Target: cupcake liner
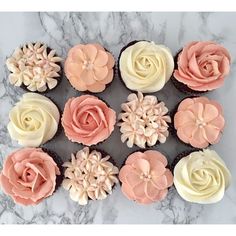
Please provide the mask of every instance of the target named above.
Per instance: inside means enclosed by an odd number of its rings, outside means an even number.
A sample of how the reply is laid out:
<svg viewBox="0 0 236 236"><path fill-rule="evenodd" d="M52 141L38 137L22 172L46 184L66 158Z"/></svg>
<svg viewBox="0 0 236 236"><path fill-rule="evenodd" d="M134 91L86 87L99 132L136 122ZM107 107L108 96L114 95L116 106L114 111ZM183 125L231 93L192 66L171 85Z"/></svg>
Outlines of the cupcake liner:
<svg viewBox="0 0 236 236"><path fill-rule="evenodd" d="M170 166L170 171L171 169L172 174L174 174L174 169L177 163L183 158L187 156L193 152L197 151L201 151L203 149L192 148L191 150L187 150L180 153L176 156Z"/></svg>
<svg viewBox="0 0 236 236"><path fill-rule="evenodd" d="M173 84L176 88L177 89L181 92L187 95L193 95L197 96L208 92L210 91L197 91L193 90L183 83L179 82L174 76L175 75L172 75L171 80ZM178 65L177 63L179 54L182 52L182 48L174 57L174 70L178 69Z"/></svg>
<svg viewBox="0 0 236 236"><path fill-rule="evenodd" d="M28 92L32 92L42 94L42 95L54 90L57 86L61 83L63 75L63 70L62 63L58 62L56 63L59 67L60 65L61 70L58 72L57 72L59 75L59 77L55 77L55 78L58 82L56 86L53 88L51 89L50 90L46 84L47 88L46 90L41 92L39 91L30 91L27 87L27 86L23 84L20 86L19 87L20 88L24 91ZM52 49L53 51L53 49L47 46L47 53L49 54ZM39 42L39 43L44 44L46 43ZM34 43L36 42L32 43L34 45L37 43ZM22 49L23 47L24 46L19 47ZM12 85L15 87L16 87L18 86ZM54 55L57 56L57 54ZM11 73L12 72L8 73L11 74Z"/></svg>
<svg viewBox="0 0 236 236"><path fill-rule="evenodd" d="M63 163L62 159L59 157L57 153L49 149L42 147L42 150L46 153L51 157L52 157L52 158L57 165L59 169L61 174L56 176L56 186L54 192L55 193L59 188L63 180L64 172L64 168L62 167Z"/></svg>

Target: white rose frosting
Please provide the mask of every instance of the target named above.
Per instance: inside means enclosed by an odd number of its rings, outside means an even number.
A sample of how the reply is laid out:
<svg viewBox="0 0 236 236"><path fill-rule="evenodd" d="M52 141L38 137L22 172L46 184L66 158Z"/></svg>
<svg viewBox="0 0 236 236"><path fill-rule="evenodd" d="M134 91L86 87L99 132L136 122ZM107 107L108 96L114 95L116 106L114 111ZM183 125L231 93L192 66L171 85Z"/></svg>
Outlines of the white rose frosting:
<svg viewBox="0 0 236 236"><path fill-rule="evenodd" d="M160 90L164 87L165 83L169 80L173 72L174 66L174 61L170 49L163 45L158 45L153 42L140 41L126 48L121 54L119 62L119 68L121 75L122 79L127 87L132 90L147 93L155 92Z"/></svg>
<svg viewBox="0 0 236 236"><path fill-rule="evenodd" d="M57 131L60 115L57 107L51 100L46 97L39 94L33 93L25 93L21 99L12 109L9 114L10 121L7 127L10 135L13 140L17 140L20 145L27 147L37 147L43 144L53 138Z"/></svg>
<svg viewBox="0 0 236 236"><path fill-rule="evenodd" d="M60 75L61 67L57 64L62 61L62 58L56 56L56 51L51 49L48 54L47 46L38 42L35 44L29 43L25 45L21 48L17 48L14 52L12 56L7 59L6 64L10 72L9 79L10 83L16 86L20 86L22 85L26 86L28 90L34 92L34 91L43 92L47 90L47 88L52 89L59 83L57 78L61 76Z"/></svg>
<svg viewBox="0 0 236 236"><path fill-rule="evenodd" d="M111 156L107 156L103 158L101 153L95 150L91 151L86 147L76 153L76 155L72 154L72 158L71 162L66 162L62 165L67 168L64 173L65 177L62 184L65 189L69 191L71 199L77 202L81 205L86 205L89 199L96 200L101 200L105 199L108 195L112 193L112 189L114 184L118 183L117 175L119 172L118 168L112 164L109 160Z"/></svg>
<svg viewBox="0 0 236 236"><path fill-rule="evenodd" d="M215 151L208 149L204 149L206 150L192 152L191 154L181 159L177 164L174 169L174 183L177 190L181 197L186 200L191 202L203 204L215 203L219 201L223 198L225 190L230 184L231 175L228 169L223 161Z"/></svg>

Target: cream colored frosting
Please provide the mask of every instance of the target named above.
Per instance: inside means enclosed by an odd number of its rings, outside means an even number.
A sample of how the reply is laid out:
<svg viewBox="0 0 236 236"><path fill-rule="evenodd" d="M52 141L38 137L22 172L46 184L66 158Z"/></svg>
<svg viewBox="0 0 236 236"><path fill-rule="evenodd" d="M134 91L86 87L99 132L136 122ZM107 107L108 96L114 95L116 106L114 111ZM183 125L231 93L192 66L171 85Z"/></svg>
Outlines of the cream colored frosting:
<svg viewBox="0 0 236 236"><path fill-rule="evenodd" d="M16 86L20 86L23 85L27 86L27 89L33 92L35 91L42 92L46 91L47 88L52 89L58 84L58 79L61 68L57 63L63 60L60 57L56 56L56 51L52 50L47 54L47 46L38 42L35 44L29 43L25 45L21 48L16 49L11 57L7 59L6 64L10 72L9 79L10 83Z"/></svg>
<svg viewBox="0 0 236 236"><path fill-rule="evenodd" d="M9 114L10 121L7 128L12 139L17 140L20 145L27 147L37 147L43 144L52 138L57 132L60 115L57 107L51 100L46 97L39 94L33 93L25 93L20 100L11 110Z"/></svg>
<svg viewBox="0 0 236 236"><path fill-rule="evenodd" d="M112 188L118 181L117 175L119 172L118 168L112 164L109 160L111 156L107 156L103 158L101 153L95 150L91 151L86 147L76 153L76 155L72 154L71 157L71 162L66 162L62 165L67 168L64 173L65 177L62 184L65 189L69 191L71 199L77 202L81 205L86 205L89 199L96 200L101 200L105 199L108 195L112 193Z"/></svg>
<svg viewBox="0 0 236 236"><path fill-rule="evenodd" d="M189 155L181 159L177 164L174 169L174 183L177 190L181 197L186 200L192 202L204 204L215 203L219 201L223 198L226 189L230 183L231 175L228 169L223 161L218 154L214 151L209 149L204 149L206 150L193 152Z"/></svg>
<svg viewBox="0 0 236 236"><path fill-rule="evenodd" d="M164 87L165 83L169 80L173 72L174 68L174 61L170 49L163 45L158 45L153 42L140 41L126 48L121 54L119 63L119 67L123 81L129 89L146 93L155 92L160 90Z"/></svg>
<svg viewBox="0 0 236 236"><path fill-rule="evenodd" d="M131 148L134 144L144 149L147 143L148 146L154 146L158 140L161 144L165 142L169 134L168 128L171 121L171 117L167 115L168 111L167 107L165 106L164 102L159 102L156 97L151 95L145 96L139 91L137 95L133 93L128 96L128 102L121 105L122 113L120 113L118 118L120 121L118 125L122 134L121 139L123 143L127 141L127 146Z"/></svg>

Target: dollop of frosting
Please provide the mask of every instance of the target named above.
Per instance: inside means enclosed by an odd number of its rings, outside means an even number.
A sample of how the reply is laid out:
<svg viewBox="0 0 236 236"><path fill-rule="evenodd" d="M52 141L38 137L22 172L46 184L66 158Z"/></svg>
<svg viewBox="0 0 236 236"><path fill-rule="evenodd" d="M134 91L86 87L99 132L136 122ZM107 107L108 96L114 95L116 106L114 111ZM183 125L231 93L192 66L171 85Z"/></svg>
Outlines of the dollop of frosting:
<svg viewBox="0 0 236 236"><path fill-rule="evenodd" d="M7 127L10 135L13 140L17 140L20 145L27 147L37 147L45 143L54 137L57 131L60 117L60 114L57 107L51 100L44 96L39 94L33 93L25 93L20 100L11 110L9 114L10 121Z"/></svg>
<svg viewBox="0 0 236 236"><path fill-rule="evenodd" d="M199 148L206 148L209 144L213 144L217 143L220 139L225 123L222 108L220 104L213 100L210 100L206 97L197 97L195 98L188 98L183 100L178 107L178 110L174 117L174 125L177 132L177 136L184 142L194 147Z"/></svg>
<svg viewBox="0 0 236 236"><path fill-rule="evenodd" d="M124 166L120 169L119 178L122 183L121 189L123 193L128 199L133 200L139 203L144 204L149 204L154 202L163 200L166 196L168 192L168 187L172 186L173 182L173 176L170 170L166 167L168 163L166 157L159 152L154 150L148 150L143 153L141 152L136 152L130 155L127 159Z"/></svg>
<svg viewBox="0 0 236 236"><path fill-rule="evenodd" d="M209 149L204 149L206 150L193 152L187 156L182 158L177 164L174 169L174 184L177 190L181 197L187 201L196 203L205 204L215 203L219 201L223 198L226 188L229 186L231 178L231 174L223 161L218 154L214 151Z"/></svg>
<svg viewBox="0 0 236 236"><path fill-rule="evenodd" d="M59 83L57 78L61 76L60 75L61 68L58 63L62 61L62 58L58 57L55 50L49 50L46 44L42 44L38 42L34 44L30 43L26 44L21 48L16 49L11 57L7 59L6 64L10 72L9 79L10 83L16 86L20 86L22 85L26 86L29 91L36 92L34 91L43 92L49 89L53 89Z"/></svg>
<svg viewBox="0 0 236 236"><path fill-rule="evenodd" d="M116 115L115 111L110 108L102 101L95 96L87 95L82 95L82 96L70 98L66 103L62 117L62 125L64 128L65 133L69 140L76 142L81 143L88 146L96 144L103 141L109 137L113 131L116 120Z"/></svg>
<svg viewBox="0 0 236 236"><path fill-rule="evenodd" d="M118 181L117 175L119 172L118 168L112 164L109 160L111 156L102 157L101 152L94 150L90 152L89 148L86 147L76 153L76 155L72 154L72 158L71 162L65 162L63 166L66 167L65 174L65 178L62 184L65 189L69 191L71 199L77 202L81 205L86 205L89 199L94 200L101 200L106 199L108 195L112 193L112 188Z"/></svg>
<svg viewBox="0 0 236 236"><path fill-rule="evenodd" d="M68 79L72 86L76 89L80 91L101 92L105 90L106 84L110 83L113 79L113 68L115 64L115 60L111 53L107 52L101 45L97 44L90 44L82 45L84 44L79 44L70 49L67 58L65 62L65 72Z"/></svg>
<svg viewBox="0 0 236 236"><path fill-rule="evenodd" d="M168 128L171 121L171 117L167 115L168 110L164 103L157 100L156 96L148 95L144 96L140 91L137 95L133 93L127 97L128 102L121 105L122 111L119 115L118 119L121 121L118 124L118 125L122 134L121 139L123 143L127 141L127 146L131 148L135 144L141 148L145 148L146 144L149 146L155 145L158 140L161 144L165 142L169 134Z"/></svg>
<svg viewBox="0 0 236 236"><path fill-rule="evenodd" d="M223 85L225 78L229 73L230 69L230 63L231 59L228 51L222 46L214 42L202 41L198 41L189 43L185 46L180 54L179 54L177 63L179 68L174 71L174 76L179 82L183 83L193 90L198 91L206 91L215 89L220 87Z"/></svg>
<svg viewBox="0 0 236 236"><path fill-rule="evenodd" d="M53 194L56 184L56 176L60 175L60 171L56 164L50 155L49 155L40 148L24 148L10 154L6 159L3 165L3 168L0 174L0 185L5 193L13 199L15 203L25 205L35 205L39 203L47 197Z"/></svg>
<svg viewBox="0 0 236 236"><path fill-rule="evenodd" d="M163 45L158 45L153 42L141 41L127 47L121 54L119 62L119 68L121 75L122 79L127 87L132 90L147 93L155 92L161 90L170 78L173 72L174 66L174 61L170 49Z"/></svg>

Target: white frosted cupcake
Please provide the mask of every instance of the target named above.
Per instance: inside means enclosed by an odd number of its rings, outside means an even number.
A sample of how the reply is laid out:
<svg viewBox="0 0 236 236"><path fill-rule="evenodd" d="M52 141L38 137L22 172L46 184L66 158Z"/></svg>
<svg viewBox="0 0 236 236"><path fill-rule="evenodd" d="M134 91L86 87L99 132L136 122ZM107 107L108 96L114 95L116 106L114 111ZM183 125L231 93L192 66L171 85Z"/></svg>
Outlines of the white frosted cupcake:
<svg viewBox="0 0 236 236"><path fill-rule="evenodd" d="M174 162L174 184L178 193L181 197L187 201L195 203L205 204L209 204L219 202L223 197L226 190L230 184L231 176L230 172L221 158L214 150L206 149L200 151L196 151L187 153L183 153L178 156L177 157Z"/></svg>
<svg viewBox="0 0 236 236"><path fill-rule="evenodd" d="M172 54L169 48L163 45L160 45L153 42L143 41L132 41L121 50L118 61L118 72L122 80L127 88L132 91L139 91L143 93L152 93L161 90L168 81L173 73L174 67L174 62Z"/></svg>
<svg viewBox="0 0 236 236"><path fill-rule="evenodd" d="M25 93L20 100L15 105L10 111L9 116L10 121L7 127L9 133L12 139L17 141L21 145L25 147L38 147L52 139L57 132L59 123L60 115L59 111L56 105L48 98L42 95L35 93Z"/></svg>

